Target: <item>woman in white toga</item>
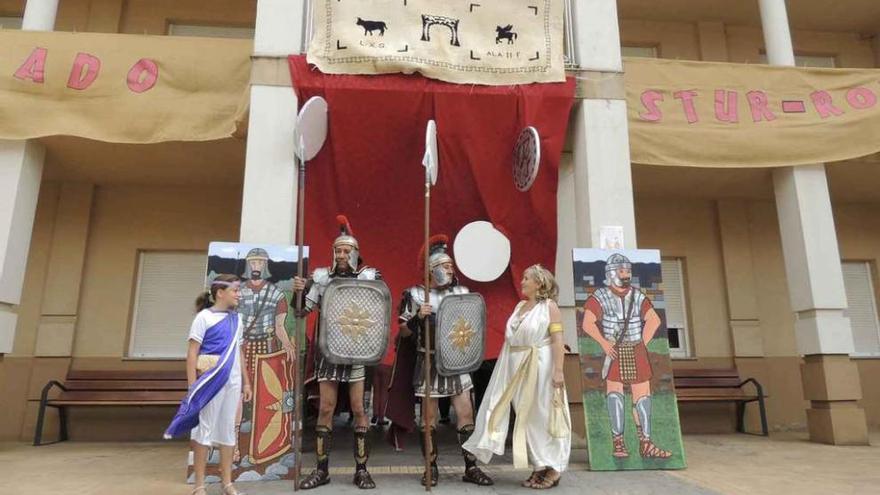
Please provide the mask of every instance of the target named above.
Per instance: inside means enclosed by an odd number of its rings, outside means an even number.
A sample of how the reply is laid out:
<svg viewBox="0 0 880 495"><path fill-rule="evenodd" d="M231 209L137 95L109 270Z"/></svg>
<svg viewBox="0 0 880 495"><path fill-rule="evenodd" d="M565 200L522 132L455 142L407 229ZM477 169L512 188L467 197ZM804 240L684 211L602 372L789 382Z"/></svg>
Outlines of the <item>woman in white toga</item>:
<svg viewBox="0 0 880 495"><path fill-rule="evenodd" d="M558 293L558 287L551 272L539 265L534 265L525 270L521 284L521 290L525 300L519 303L508 321L505 333L505 342L496 364L477 417L475 432L463 447L487 464L493 455L503 455L505 447L511 405L516 413L513 440L514 467L518 469L533 466L533 473L522 485L529 488L542 489L555 487L568 464L571 439L570 423L563 373L564 347L560 312L555 301ZM554 411L554 399L557 403L555 419L564 418L563 423L551 421ZM556 426L551 433L551 422Z"/></svg>

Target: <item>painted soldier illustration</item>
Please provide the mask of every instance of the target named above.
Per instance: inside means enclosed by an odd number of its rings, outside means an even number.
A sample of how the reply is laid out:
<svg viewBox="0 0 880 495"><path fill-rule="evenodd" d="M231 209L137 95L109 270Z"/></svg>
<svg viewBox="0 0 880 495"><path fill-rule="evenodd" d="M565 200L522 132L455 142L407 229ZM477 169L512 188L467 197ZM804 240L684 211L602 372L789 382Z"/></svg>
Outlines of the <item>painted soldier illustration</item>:
<svg viewBox="0 0 880 495"><path fill-rule="evenodd" d="M256 376L257 364L265 356L284 350L287 354L273 359L282 359L279 369L288 369L295 359L295 350L286 332L285 323L288 312L288 303L284 292L268 279L271 277L268 266L269 257L267 251L261 248L253 248L246 254L246 267L242 277L247 281L241 286L241 297L239 309L243 324L244 352L245 361L249 375L257 387L263 377ZM263 415L254 414L253 403L245 403L243 410L244 417L252 420L250 427L252 438L261 437L271 425L262 423ZM287 450L291 446L288 438L279 445L274 445L271 453L249 451L253 462L265 455L275 456ZM284 413L289 413L289 407L285 407Z"/></svg>
<svg viewBox="0 0 880 495"><path fill-rule="evenodd" d="M606 402L611 426L614 458L625 458L630 456L624 438L626 416L624 388L628 384L631 391L633 407L632 415L636 425L640 444L639 452L642 457L665 459L670 457L672 453L656 446L651 439L652 428L651 424L652 404L650 380L653 374L647 347L661 325L661 321L650 300L644 292L632 285L632 262L622 254L613 254L607 260L605 270L605 286L596 290L586 301L582 329L600 345L605 354L602 377L606 382Z"/></svg>
<svg viewBox="0 0 880 495"><path fill-rule="evenodd" d="M244 321L245 356L249 370L253 371L256 355L273 353L283 349L288 352L290 360L294 358L292 343L287 334L285 326L288 310L288 303L284 292L268 280L271 275L268 268L268 254L263 248L254 248L249 251L246 257L247 266L243 277L247 280L241 291L241 302L239 311Z"/></svg>

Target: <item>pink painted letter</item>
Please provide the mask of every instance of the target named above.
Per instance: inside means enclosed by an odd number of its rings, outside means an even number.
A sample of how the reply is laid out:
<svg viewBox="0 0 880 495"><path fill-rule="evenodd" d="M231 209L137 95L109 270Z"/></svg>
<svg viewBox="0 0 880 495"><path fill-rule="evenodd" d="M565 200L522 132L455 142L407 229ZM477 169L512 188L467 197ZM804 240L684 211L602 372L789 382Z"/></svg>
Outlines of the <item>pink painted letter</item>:
<svg viewBox="0 0 880 495"><path fill-rule="evenodd" d="M814 105L821 118L824 119L828 118L833 115L838 116L845 114L843 110L833 105L832 96L826 91L816 91L811 94L811 98Z"/></svg>
<svg viewBox="0 0 880 495"><path fill-rule="evenodd" d="M658 102L662 102L664 98L661 92L654 90L647 90L641 94L641 101L646 110L646 111L639 114L642 119L651 122L658 122L662 120L662 113L658 106Z"/></svg>
<svg viewBox="0 0 880 495"><path fill-rule="evenodd" d="M98 76L102 62L95 56L85 53L78 53L75 59L69 78L67 85L71 89L82 90L87 89L95 80ZM82 72L85 67L85 73Z"/></svg>
<svg viewBox="0 0 880 495"><path fill-rule="evenodd" d="M694 98L698 96L697 92L693 90L688 90L684 91L678 91L673 94L674 98L681 100L686 117L689 124L693 124L699 121L694 102Z"/></svg>
<svg viewBox="0 0 880 495"><path fill-rule="evenodd" d="M36 83L44 83L45 66L47 55L47 49L38 47L34 49L24 63L14 72L14 77L23 80L31 80Z"/></svg>
<svg viewBox="0 0 880 495"><path fill-rule="evenodd" d="M877 103L877 97L875 93L868 88L864 87L856 87L848 91L846 95L847 100L850 105L851 106L856 109L869 109L874 107Z"/></svg>
<svg viewBox="0 0 880 495"><path fill-rule="evenodd" d="M754 122L759 122L763 120L772 121L777 118L773 112L768 107L768 97L764 91L750 91L747 96L752 116Z"/></svg>
<svg viewBox="0 0 880 495"><path fill-rule="evenodd" d="M721 122L735 123L739 123L738 114L738 92L734 91L716 90L715 93L715 115L717 120Z"/></svg>
<svg viewBox="0 0 880 495"><path fill-rule="evenodd" d="M159 68L155 61L148 59L141 59L130 70L127 77L127 84L130 90L136 93L143 93L153 88L158 80L159 76Z"/></svg>

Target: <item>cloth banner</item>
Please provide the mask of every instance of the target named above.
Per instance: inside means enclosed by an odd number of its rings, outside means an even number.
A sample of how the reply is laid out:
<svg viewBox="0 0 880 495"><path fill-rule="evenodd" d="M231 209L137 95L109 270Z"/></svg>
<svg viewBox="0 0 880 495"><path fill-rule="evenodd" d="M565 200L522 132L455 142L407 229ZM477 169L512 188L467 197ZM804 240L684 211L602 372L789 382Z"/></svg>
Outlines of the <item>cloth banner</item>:
<svg viewBox="0 0 880 495"><path fill-rule="evenodd" d="M316 31L308 50L308 61L318 66L326 74L343 74L420 73L427 77L455 83L497 85L523 84L537 82L561 82L565 80L563 45L563 2L559 0L511 0L484 2L464 0L319 0L313 3Z"/></svg>
<svg viewBox="0 0 880 495"><path fill-rule="evenodd" d="M290 57L291 76L300 102L319 94L329 102L329 135L325 146L307 166L305 236L312 249L311 267L328 266L331 262L331 244L339 232L333 219L340 213L348 215L365 263L379 269L393 294L395 308L405 288L421 283L423 274L417 267L419 250L424 240L424 168L422 164L427 120L434 118L437 124L440 168L438 184L432 190L431 231L454 237L463 226L477 220L490 221L510 238L512 257L509 270L491 284L461 281L484 296L488 311L487 359L495 359L503 342L505 321L519 299L518 288L523 269L535 263L555 268L557 229L557 199L558 169L574 93L574 82L500 87L473 87L438 82L418 76L392 75L370 77L325 75L309 66L303 56ZM523 193L515 189L511 160L519 133L530 124L540 132L542 150L540 172L530 191Z"/></svg>
<svg viewBox="0 0 880 495"><path fill-rule="evenodd" d="M0 60L0 139L25 139L56 135L69 135L107 142L144 144L166 141L205 141L231 137L235 131L237 116L245 111L253 45L252 40L238 40L88 33L38 32L0 30L0 44L3 48L3 56Z"/></svg>
<svg viewBox="0 0 880 495"><path fill-rule="evenodd" d="M765 167L790 166L846 160L880 152L880 69L822 69L630 58L625 63L632 161L643 164L704 167Z"/></svg>

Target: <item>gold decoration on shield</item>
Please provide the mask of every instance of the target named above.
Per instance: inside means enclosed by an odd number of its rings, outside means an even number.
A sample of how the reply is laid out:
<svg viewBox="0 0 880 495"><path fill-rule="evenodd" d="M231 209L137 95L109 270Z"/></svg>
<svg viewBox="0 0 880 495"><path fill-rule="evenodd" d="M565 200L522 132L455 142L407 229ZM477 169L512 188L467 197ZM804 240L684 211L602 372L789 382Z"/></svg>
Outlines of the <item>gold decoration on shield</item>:
<svg viewBox="0 0 880 495"><path fill-rule="evenodd" d="M353 302L349 307L345 309L337 321L340 326L343 333L350 338L355 339L362 338L368 330L376 324L376 321L372 319L370 314L360 306Z"/></svg>
<svg viewBox="0 0 880 495"><path fill-rule="evenodd" d="M454 347L458 349L463 354L470 345L475 333L470 323L463 318L459 317L448 337Z"/></svg>

